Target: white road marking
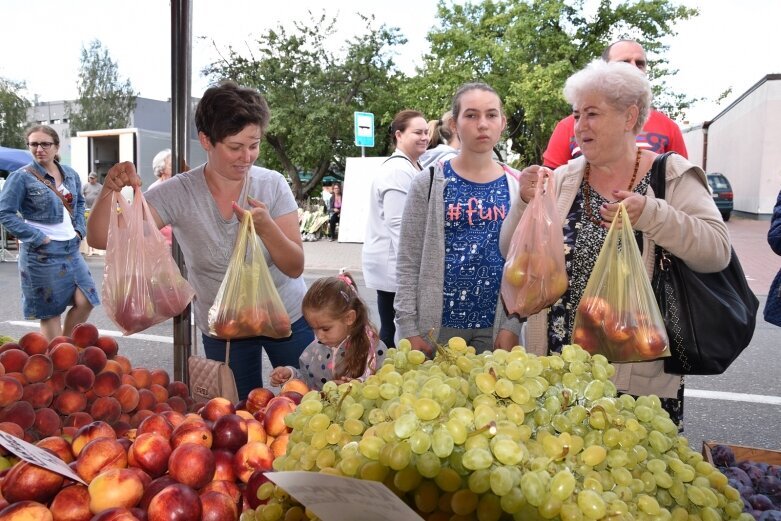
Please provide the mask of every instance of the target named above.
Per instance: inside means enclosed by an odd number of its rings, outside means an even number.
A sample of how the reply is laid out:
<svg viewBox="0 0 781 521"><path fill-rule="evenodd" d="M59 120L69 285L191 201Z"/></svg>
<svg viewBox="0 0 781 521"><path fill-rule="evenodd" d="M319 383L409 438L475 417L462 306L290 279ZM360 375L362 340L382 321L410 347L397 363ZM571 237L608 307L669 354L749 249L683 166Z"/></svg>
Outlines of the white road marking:
<svg viewBox="0 0 781 521"><path fill-rule="evenodd" d="M777 405L781 405L781 397L775 396L741 393L692 389L684 388L684 396L690 398L713 399L718 400L731 401Z"/></svg>
<svg viewBox="0 0 781 521"><path fill-rule="evenodd" d="M134 339L159 342L164 343L173 344L173 339L172 337L139 333L127 336L124 336L122 332L119 331L98 329L99 334L104 336L117 337L121 337L129 339ZM37 329L39 328L39 323L30 321L5 321L5 323L16 326L25 327L29 327Z"/></svg>

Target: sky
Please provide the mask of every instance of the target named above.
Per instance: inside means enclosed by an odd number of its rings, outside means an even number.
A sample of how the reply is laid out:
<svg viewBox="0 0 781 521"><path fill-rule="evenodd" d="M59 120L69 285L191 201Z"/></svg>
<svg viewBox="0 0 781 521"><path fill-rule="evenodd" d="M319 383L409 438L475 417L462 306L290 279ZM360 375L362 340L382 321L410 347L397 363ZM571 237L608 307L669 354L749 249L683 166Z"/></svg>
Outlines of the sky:
<svg viewBox="0 0 781 521"><path fill-rule="evenodd" d="M0 37L0 77L26 83L28 98L49 101L76 98L81 48L97 37L118 64L120 78L130 78L133 88L143 97L165 100L170 98L170 6L166 0L136 0L132 2L113 0L35 0L0 0L0 18L4 22ZM693 98L706 98L694 105L680 124L696 124L711 119L767 74L781 73L781 55L778 51L778 21L781 17L781 0L678 0L682 4L700 9L700 16L676 25L679 35L667 41L669 66L680 71L666 82L670 88ZM266 29L295 20L307 20L307 11L339 15L338 31L343 40L353 36L363 25L355 13L374 14L379 21L399 28L408 41L400 50L397 62L407 74L412 74L429 46L425 37L435 21L437 0L397 0L390 2L371 0L289 0L285 2L271 2L263 0L193 0L192 95L198 98L209 83L200 70L219 57L218 50L224 51L228 45L243 46ZM733 93L719 104L714 101L729 87Z"/></svg>

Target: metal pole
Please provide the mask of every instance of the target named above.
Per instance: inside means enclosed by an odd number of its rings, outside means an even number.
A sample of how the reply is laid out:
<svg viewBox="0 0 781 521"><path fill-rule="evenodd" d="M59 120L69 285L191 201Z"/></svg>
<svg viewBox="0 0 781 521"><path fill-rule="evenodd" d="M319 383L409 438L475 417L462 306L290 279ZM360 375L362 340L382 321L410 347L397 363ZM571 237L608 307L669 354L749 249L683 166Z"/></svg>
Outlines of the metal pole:
<svg viewBox="0 0 781 521"><path fill-rule="evenodd" d="M190 0L171 0L171 71L172 93L172 163L173 175L188 170L190 113L191 69L191 39L192 17ZM188 306L181 315L174 317L173 332L174 339L173 356L173 365L174 379L189 383L189 378L187 362L191 352L192 340L191 325L191 306ZM182 273L186 273L184 258L178 244L174 237L173 246L173 255Z"/></svg>

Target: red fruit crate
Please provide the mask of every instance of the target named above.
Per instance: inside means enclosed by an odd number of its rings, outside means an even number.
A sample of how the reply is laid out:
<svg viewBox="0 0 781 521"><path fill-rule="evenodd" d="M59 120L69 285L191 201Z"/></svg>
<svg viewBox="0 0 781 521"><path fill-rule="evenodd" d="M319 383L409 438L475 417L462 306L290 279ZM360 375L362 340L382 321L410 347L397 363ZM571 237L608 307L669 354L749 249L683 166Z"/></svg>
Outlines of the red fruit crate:
<svg viewBox="0 0 781 521"><path fill-rule="evenodd" d="M711 449L717 445L723 445L731 448L735 456L736 462L745 461L751 461L757 463L764 463L776 465L781 465L781 451L729 444L715 441L703 441L703 445L702 452L703 456L709 463L713 464L711 453Z"/></svg>

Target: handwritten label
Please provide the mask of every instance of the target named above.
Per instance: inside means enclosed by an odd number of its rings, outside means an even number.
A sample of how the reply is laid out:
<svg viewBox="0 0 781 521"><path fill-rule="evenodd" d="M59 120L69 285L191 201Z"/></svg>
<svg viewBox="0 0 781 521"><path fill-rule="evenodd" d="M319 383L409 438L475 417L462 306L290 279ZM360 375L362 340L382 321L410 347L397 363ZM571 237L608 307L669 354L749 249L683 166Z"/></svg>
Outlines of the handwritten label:
<svg viewBox="0 0 781 521"><path fill-rule="evenodd" d="M384 485L378 482L305 471L292 471L290 472L268 472L264 475L280 487L324 521L364 521L368 519L375 521L423 521L416 513Z"/></svg>
<svg viewBox="0 0 781 521"><path fill-rule="evenodd" d="M87 485L67 464L56 456L49 452L7 433L0 431L0 444L5 448L20 458L26 461L67 477L83 484Z"/></svg>

